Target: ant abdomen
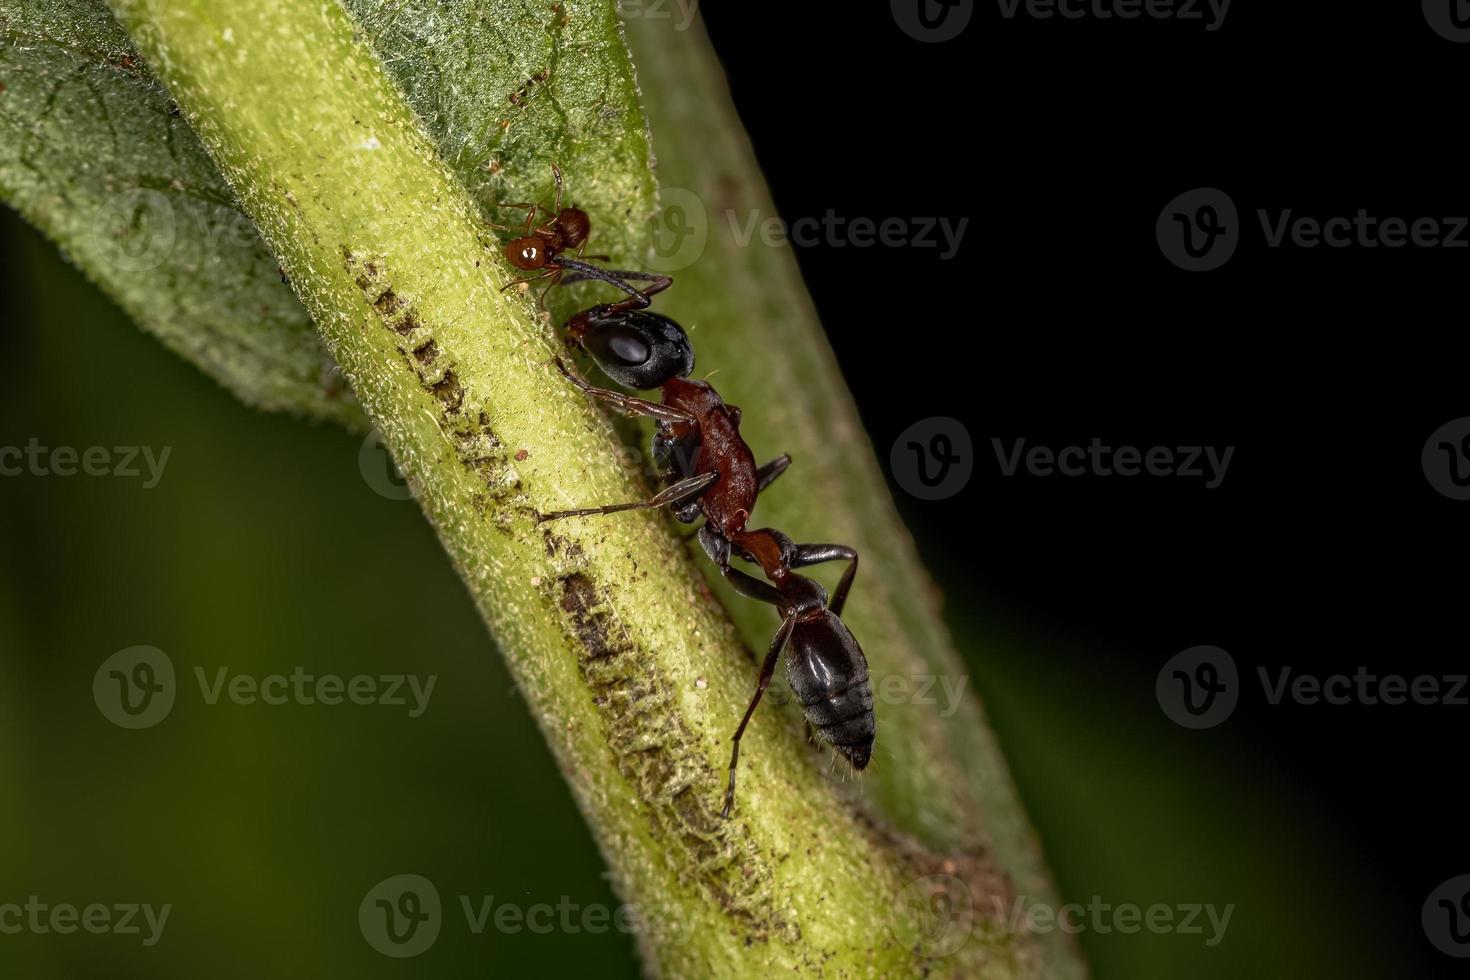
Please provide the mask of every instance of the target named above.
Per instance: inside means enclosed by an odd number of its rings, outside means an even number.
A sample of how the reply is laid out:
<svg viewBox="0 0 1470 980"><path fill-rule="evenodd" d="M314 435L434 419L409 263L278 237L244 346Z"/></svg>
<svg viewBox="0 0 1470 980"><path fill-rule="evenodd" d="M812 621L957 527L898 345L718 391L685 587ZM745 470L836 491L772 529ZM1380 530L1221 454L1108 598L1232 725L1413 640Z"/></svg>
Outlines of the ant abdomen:
<svg viewBox="0 0 1470 980"><path fill-rule="evenodd" d="M807 720L823 739L829 742L859 771L868 765L876 729L872 692L866 659L852 634L835 614L825 610L821 618L796 623L792 632L786 667L788 684L802 706Z"/></svg>
<svg viewBox="0 0 1470 980"><path fill-rule="evenodd" d="M580 249L588 240L590 233L590 219L587 213L580 208L568 207L558 213L553 223L553 227L560 239L559 244L560 248L570 250Z"/></svg>

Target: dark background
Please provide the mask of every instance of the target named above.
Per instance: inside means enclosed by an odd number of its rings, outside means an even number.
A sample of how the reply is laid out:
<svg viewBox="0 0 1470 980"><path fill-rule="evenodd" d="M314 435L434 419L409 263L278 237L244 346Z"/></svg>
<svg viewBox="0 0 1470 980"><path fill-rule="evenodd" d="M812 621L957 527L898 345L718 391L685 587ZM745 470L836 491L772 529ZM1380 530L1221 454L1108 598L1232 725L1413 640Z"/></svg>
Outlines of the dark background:
<svg viewBox="0 0 1470 980"><path fill-rule="evenodd" d="M901 32L886 5L710 5L704 14L783 216L970 217L961 250L811 247L797 255L881 459L908 424L941 414L961 421L975 443L975 475L961 495L932 503L893 493L948 601L949 616L1068 900L1237 905L1224 943L1206 949L1200 936L1084 934L1082 942L1098 977L1446 977L1461 965L1429 946L1419 912L1432 888L1470 868L1457 799L1464 780L1464 707L1267 705L1254 671L1464 673L1463 580L1452 571L1467 542L1466 507L1433 491L1419 463L1426 438L1466 409L1460 250L1267 249L1254 210L1412 218L1466 214L1458 105L1470 52L1433 34L1416 5L1374 16L1237 2L1214 34L1198 22L1006 20L984 3L958 39L926 45ZM356 903L377 880L408 871L432 878L449 907L460 893L506 901L614 905L598 855L541 740L417 508L373 494L358 471L359 441L334 430L243 411L226 393L139 331L6 211L8 322L0 338L0 445L173 446L163 482L21 478L0 480L0 902L37 892L53 902L148 901L176 906L162 944L146 950L112 936L0 936L0 963L28 976L298 975L637 975L630 941L619 934L445 933L420 960L397 962L372 953L355 926ZM156 729L119 733L90 703L91 676L108 653L136 643L161 647L178 665L349 674L410 670L440 675L432 711L412 722L374 711L209 707L185 697ZM1222 487L1176 478L1001 477L990 439L1062 446L1097 438L1114 445L1237 447ZM1240 706L1223 726L1192 732L1168 722L1154 697L1155 676L1171 655L1200 643L1229 650L1246 681ZM1242 215L1239 251L1218 271L1186 274L1161 255L1154 220L1175 195L1204 185L1228 192ZM423 650L413 610L449 625ZM400 604L363 602L391 580Z"/></svg>
<svg viewBox="0 0 1470 980"><path fill-rule="evenodd" d="M1146 702L1165 659L1198 643L1229 650L1248 684L1227 725L1203 733L1158 727L1158 738L1208 744L1216 766L1305 805L1341 836L1323 845L1340 867L1335 888L1378 920L1374 942L1408 951L1415 976L1460 966L1425 943L1418 910L1433 886L1470 868L1462 815L1465 708L1267 705L1255 668L1322 673L1465 673L1465 578L1455 571L1470 539L1466 507L1433 491L1419 463L1422 445L1438 426L1468 414L1463 300L1470 249L1268 248L1255 210L1311 216L1463 217L1470 209L1450 118L1470 64L1470 47L1441 39L1415 3L1371 11L1306 5L1235 3L1215 33L1196 22L1003 19L996 3L977 3L971 25L955 40L923 44L897 30L886 4L846 6L838 21L821 5L783 5L779 29L752 5L714 4L703 11L782 215L971 216L960 254L946 263L934 248L798 248L799 261L881 458L908 424L935 415L963 421L978 454L974 479L956 498L921 502L894 486L895 499L952 602L985 619L1066 637L1053 663L1020 667L1067 685L1063 700ZM1237 447L1220 488L1181 478L1002 477L990 441L1083 446L1095 436L1112 445ZM1178 193L1215 186L1233 198L1245 229L1237 253L1219 270L1189 274L1166 261L1155 238L1155 218ZM1221 845L1248 862L1249 833ZM1050 794L1016 764L1027 797ZM1008 706L992 694L989 709L1004 721ZM811 141L849 151L814 156Z"/></svg>

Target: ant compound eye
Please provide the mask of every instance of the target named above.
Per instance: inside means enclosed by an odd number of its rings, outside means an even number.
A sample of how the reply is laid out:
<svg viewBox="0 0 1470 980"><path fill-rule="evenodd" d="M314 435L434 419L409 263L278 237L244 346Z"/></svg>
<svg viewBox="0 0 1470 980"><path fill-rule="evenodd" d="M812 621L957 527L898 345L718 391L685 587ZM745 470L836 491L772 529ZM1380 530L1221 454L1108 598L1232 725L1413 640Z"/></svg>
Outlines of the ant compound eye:
<svg viewBox="0 0 1470 980"><path fill-rule="evenodd" d="M693 369L694 357L686 335L679 325L667 317L642 311L630 311L592 321L579 342L608 376L621 385L638 389L656 388L673 378L687 376Z"/></svg>
<svg viewBox="0 0 1470 980"><path fill-rule="evenodd" d="M600 364L614 364L627 367L637 367L646 363L652 355L652 349L642 333L631 327L620 324L603 329L588 338L588 350Z"/></svg>

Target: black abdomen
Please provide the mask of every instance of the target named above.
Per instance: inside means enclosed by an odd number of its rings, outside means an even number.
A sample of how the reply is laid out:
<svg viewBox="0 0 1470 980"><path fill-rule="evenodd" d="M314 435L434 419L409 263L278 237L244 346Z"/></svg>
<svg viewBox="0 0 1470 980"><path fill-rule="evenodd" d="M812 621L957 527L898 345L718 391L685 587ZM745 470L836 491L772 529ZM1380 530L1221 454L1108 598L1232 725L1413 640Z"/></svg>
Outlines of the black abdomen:
<svg viewBox="0 0 1470 980"><path fill-rule="evenodd" d="M869 761L876 728L872 694L866 660L855 639L837 617L828 612L824 621L796 623L787 658L787 679L808 720L821 736L847 757L856 769L863 769Z"/></svg>

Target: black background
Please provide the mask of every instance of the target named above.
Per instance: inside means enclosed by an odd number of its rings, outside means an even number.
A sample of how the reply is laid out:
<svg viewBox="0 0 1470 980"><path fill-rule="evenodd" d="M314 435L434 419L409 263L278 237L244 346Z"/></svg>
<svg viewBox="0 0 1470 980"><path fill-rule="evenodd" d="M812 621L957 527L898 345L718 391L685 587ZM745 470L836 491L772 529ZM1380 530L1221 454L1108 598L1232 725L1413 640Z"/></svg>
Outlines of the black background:
<svg viewBox="0 0 1470 980"><path fill-rule="evenodd" d="M937 578L973 586L958 600L997 620L1056 626L1078 639L1071 677L1151 699L1156 672L1172 654L1200 643L1225 647L1242 671L1245 695L1221 743L1231 765L1319 802L1343 831L1372 880L1341 880L1352 902L1385 908L1383 943L1417 957L1421 977L1460 966L1427 946L1417 911L1435 885L1470 868L1463 830L1464 707L1268 705L1255 672L1465 674L1463 556L1470 505L1438 495L1421 470L1420 449L1438 426L1467 414L1463 280L1470 250L1444 248L1268 248L1256 210L1315 217L1444 218L1466 215L1459 107L1470 51L1433 33L1417 3L1359 12L1332 6L1235 3L1215 33L1197 21L1003 18L996 3L977 3L971 25L954 41L921 44L898 29L887 5L707 5L702 11L783 217L970 217L958 256L943 262L937 248L798 247L798 259L881 458L906 426L931 415L959 418L975 441L975 476L959 496L930 504L893 491ZM1186 478L1002 477L990 440L1083 446L1095 435L1110 445L1237 447L1218 490ZM1166 261L1155 238L1155 220L1172 197L1199 186L1225 190L1240 211L1240 248L1220 270L1189 274Z"/></svg>

